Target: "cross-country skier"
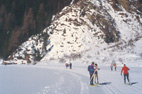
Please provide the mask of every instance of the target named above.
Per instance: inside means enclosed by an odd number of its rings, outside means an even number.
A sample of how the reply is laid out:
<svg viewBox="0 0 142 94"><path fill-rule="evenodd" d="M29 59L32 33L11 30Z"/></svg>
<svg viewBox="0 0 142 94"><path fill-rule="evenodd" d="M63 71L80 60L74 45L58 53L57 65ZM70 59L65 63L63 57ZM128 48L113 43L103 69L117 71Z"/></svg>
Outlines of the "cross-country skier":
<svg viewBox="0 0 142 94"><path fill-rule="evenodd" d="M88 70L90 75L90 85L94 85L93 82L94 76L93 78L94 70L94 62L92 62L92 64L88 66Z"/></svg>
<svg viewBox="0 0 142 94"><path fill-rule="evenodd" d="M65 63L66 69L68 68L69 64L67 63Z"/></svg>
<svg viewBox="0 0 142 94"><path fill-rule="evenodd" d="M126 84L126 76L129 83L129 75L128 70L131 70L127 67L126 67L125 63L124 66L121 71L121 76L123 71L124 77L124 84Z"/></svg>
<svg viewBox="0 0 142 94"><path fill-rule="evenodd" d="M114 65L115 70L116 72L117 67L116 62Z"/></svg>
<svg viewBox="0 0 142 94"><path fill-rule="evenodd" d="M70 65L70 69L72 69L72 63L70 61L69 67Z"/></svg>
<svg viewBox="0 0 142 94"><path fill-rule="evenodd" d="M97 64L95 64L95 69L94 67L95 71L94 74L95 72L95 83L99 83L98 78L98 71L100 68L99 69Z"/></svg>
<svg viewBox="0 0 142 94"><path fill-rule="evenodd" d="M113 71L113 65L112 64L110 65L111 71Z"/></svg>

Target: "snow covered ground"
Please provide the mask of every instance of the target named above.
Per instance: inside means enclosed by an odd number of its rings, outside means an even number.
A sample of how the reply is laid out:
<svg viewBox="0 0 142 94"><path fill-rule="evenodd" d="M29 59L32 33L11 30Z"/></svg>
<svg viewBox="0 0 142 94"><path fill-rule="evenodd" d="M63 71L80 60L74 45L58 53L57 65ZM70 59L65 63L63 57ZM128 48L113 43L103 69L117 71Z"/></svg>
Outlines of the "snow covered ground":
<svg viewBox="0 0 142 94"><path fill-rule="evenodd" d="M37 65L30 65L32 66L26 65L11 65L7 66L1 65L0 68L0 94L142 94L142 77L141 72L142 74L142 68L140 67L136 67L128 66L130 69L130 80L132 84L132 86L126 85L123 83L123 78L120 74L121 69L123 65L119 65L117 69L117 71L110 71L110 67L107 65L99 65L100 68L99 73L99 81L102 85L97 86L93 87L89 85L89 74L87 70L87 68L88 64L78 63L73 63L73 69L67 69L65 68L65 64L61 63L47 63L41 64L42 62Z"/></svg>

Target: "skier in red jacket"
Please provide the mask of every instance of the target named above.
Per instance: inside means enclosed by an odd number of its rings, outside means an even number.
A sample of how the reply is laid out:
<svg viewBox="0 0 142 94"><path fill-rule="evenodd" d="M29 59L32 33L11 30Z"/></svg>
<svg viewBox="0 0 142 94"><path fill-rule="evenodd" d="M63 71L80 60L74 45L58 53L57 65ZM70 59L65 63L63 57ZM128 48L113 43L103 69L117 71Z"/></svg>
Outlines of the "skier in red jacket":
<svg viewBox="0 0 142 94"><path fill-rule="evenodd" d="M125 63L124 66L121 71L121 76L123 71L124 77L124 82L126 85L126 76L129 83L129 75L128 70L131 70L127 67L126 67Z"/></svg>

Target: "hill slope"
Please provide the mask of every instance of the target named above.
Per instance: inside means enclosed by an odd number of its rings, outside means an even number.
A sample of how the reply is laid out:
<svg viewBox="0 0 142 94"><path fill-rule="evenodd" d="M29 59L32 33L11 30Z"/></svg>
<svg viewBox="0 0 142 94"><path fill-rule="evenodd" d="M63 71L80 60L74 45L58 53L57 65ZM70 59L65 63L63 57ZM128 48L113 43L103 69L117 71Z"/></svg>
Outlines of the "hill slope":
<svg viewBox="0 0 142 94"><path fill-rule="evenodd" d="M33 62L35 58L39 60L41 59L46 61L51 60L59 60L59 62L66 62L69 60L81 60L81 62L88 62L95 61L99 63L124 62L133 62L137 60L142 60L142 51L140 50L142 46L141 44L142 40L142 19L141 10L139 10L135 4L136 2L131 0L131 1L124 2L120 0L102 0L102 2L95 0L81 0L76 3L71 3L70 6L65 7L62 11L53 17L51 25L44 30L43 33L33 36L26 42L21 45L17 50L10 58L14 60L21 60L24 62L23 59L27 60L29 62ZM124 7L123 3L127 4Z"/></svg>

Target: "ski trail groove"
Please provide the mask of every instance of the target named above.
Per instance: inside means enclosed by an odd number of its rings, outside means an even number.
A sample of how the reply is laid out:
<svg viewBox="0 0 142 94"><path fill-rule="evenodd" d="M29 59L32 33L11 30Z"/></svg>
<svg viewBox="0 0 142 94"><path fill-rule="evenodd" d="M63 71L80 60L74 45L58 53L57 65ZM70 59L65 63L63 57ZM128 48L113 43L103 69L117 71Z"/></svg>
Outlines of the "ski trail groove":
<svg viewBox="0 0 142 94"><path fill-rule="evenodd" d="M111 94L122 94L122 92L118 89L112 85L110 85L108 86L108 85L106 85L104 87L109 90L108 90ZM102 79L101 82L107 82L106 80L103 79L103 78L101 78ZM116 93L117 92L117 93ZM118 93L119 92L119 93Z"/></svg>
<svg viewBox="0 0 142 94"><path fill-rule="evenodd" d="M77 78L80 82L81 90L80 94L89 94L89 89L87 84L85 84L87 83L82 80L84 79L82 79L80 74L78 74L71 72L70 74Z"/></svg>

